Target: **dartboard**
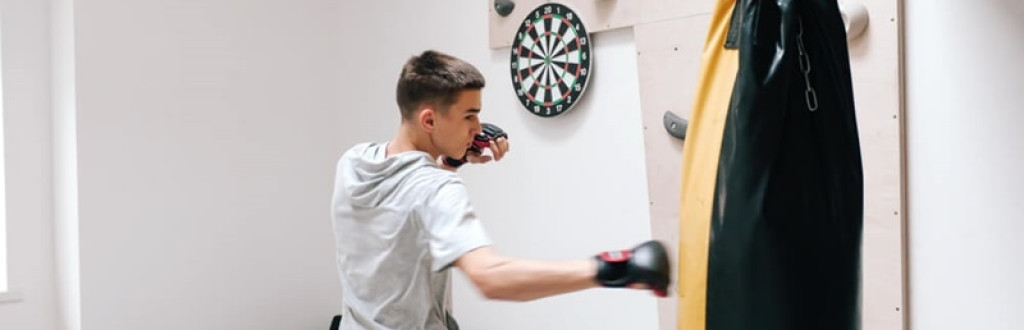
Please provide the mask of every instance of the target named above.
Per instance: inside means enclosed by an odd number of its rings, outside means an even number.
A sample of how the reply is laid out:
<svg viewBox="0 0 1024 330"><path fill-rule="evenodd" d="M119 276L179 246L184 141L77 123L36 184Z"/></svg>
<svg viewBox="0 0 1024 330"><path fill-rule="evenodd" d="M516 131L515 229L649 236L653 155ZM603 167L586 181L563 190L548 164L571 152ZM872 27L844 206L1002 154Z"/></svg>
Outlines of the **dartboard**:
<svg viewBox="0 0 1024 330"><path fill-rule="evenodd" d="M520 102L529 112L542 117L552 117L566 112L579 102L586 88L591 69L592 56L589 36L578 15L566 6L555 3L547 3L538 7L530 13L518 30L512 46L511 63L511 75L514 90Z"/></svg>

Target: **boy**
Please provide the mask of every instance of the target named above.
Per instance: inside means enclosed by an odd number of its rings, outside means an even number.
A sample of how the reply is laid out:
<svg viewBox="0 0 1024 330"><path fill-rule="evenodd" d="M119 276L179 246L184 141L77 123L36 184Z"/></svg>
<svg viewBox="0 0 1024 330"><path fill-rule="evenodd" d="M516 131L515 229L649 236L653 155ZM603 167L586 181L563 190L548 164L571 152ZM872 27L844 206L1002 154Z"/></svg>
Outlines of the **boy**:
<svg viewBox="0 0 1024 330"><path fill-rule="evenodd" d="M669 281L669 265L664 249L658 242L647 242L630 251L607 252L590 259L558 262L517 259L497 255L471 205L466 187L454 170L465 163L482 163L502 159L509 149L507 135L492 124L485 130L480 124L481 90L486 82L475 67L457 58L434 51L427 51L405 63L399 79L396 96L402 119L397 134L387 143L362 143L347 151L338 162L333 203L333 222L337 248L337 261L343 292L342 329L459 329L448 312L450 304L449 287L451 265L463 271L482 294L489 299L524 301L601 286L652 289L663 297ZM484 156L479 147L489 148L493 156Z"/></svg>

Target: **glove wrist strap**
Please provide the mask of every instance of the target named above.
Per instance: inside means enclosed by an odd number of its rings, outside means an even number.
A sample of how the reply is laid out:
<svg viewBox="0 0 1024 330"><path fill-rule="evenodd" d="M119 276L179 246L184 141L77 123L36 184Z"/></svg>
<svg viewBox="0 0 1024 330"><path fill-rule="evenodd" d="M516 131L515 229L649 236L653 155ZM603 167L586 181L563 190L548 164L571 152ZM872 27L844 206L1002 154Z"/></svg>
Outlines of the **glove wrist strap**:
<svg viewBox="0 0 1024 330"><path fill-rule="evenodd" d="M443 163L449 167L458 168L466 163L467 161L465 157L462 159L457 159L447 156L446 155L443 159Z"/></svg>
<svg viewBox="0 0 1024 330"><path fill-rule="evenodd" d="M631 251L627 250L623 251L609 251L598 254L595 258L598 263L598 269L596 277L596 281L600 284L606 287L624 287L629 284L628 269L628 263L631 256Z"/></svg>

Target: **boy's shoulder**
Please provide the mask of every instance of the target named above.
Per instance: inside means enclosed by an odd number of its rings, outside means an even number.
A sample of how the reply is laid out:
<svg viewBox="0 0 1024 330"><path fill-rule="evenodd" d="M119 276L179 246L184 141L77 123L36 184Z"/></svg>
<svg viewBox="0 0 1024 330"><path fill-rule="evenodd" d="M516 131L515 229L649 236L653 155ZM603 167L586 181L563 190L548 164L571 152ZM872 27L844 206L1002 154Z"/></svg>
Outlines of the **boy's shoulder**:
<svg viewBox="0 0 1024 330"><path fill-rule="evenodd" d="M343 157L346 156L365 156L369 153L373 154L372 153L379 149L386 144L379 142L368 141L370 142L362 142L355 144L351 146L342 153Z"/></svg>

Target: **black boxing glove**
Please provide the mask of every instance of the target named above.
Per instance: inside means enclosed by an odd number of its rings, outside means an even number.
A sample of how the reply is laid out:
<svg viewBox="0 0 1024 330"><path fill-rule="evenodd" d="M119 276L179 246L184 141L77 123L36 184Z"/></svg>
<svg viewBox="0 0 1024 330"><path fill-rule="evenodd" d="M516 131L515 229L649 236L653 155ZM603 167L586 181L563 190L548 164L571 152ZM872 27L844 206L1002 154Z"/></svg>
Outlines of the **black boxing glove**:
<svg viewBox="0 0 1024 330"><path fill-rule="evenodd" d="M493 124L487 123L482 123L482 132L478 136L482 135L487 137L492 140L495 140L499 138L508 138L508 134L503 130L499 127Z"/></svg>
<svg viewBox="0 0 1024 330"><path fill-rule="evenodd" d="M651 240L637 246L630 250L603 252L594 257L598 260L598 269L596 277L596 281L603 286L616 288L627 287L634 284L645 284L659 297L667 297L667 289L670 282L670 266L667 253L663 245L659 241Z"/></svg>
<svg viewBox="0 0 1024 330"><path fill-rule="evenodd" d="M467 156L469 152L482 153L484 149L488 148L491 140L495 140L499 138L508 138L508 134L499 127L493 124L485 123L481 123L482 131L475 136L473 142L466 152ZM456 168L467 162L467 157L464 155L460 160L446 155L443 159L444 164L451 167Z"/></svg>

